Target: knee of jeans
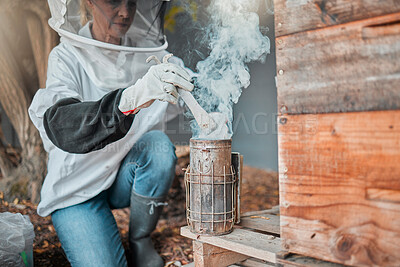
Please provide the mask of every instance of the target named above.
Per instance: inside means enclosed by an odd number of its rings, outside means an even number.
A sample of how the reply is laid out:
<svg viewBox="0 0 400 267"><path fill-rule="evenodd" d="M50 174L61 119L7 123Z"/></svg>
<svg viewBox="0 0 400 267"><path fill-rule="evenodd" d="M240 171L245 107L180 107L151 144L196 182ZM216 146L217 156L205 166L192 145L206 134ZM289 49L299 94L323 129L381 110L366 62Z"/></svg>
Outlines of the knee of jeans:
<svg viewBox="0 0 400 267"><path fill-rule="evenodd" d="M157 167L161 168L169 172L173 167L174 169L177 159L175 152L175 147L170 140L168 136L164 133L160 131L152 131L146 134L146 148L149 160L150 158L153 164Z"/></svg>
<svg viewBox="0 0 400 267"><path fill-rule="evenodd" d="M163 132L159 130L153 130L146 133L141 137L141 141L145 143L152 143L156 142L165 143L171 143L172 146L172 144L168 136Z"/></svg>
<svg viewBox="0 0 400 267"><path fill-rule="evenodd" d="M175 147L172 143L169 138L164 132L156 130L147 133L142 137L141 144L146 151L147 149L147 152L158 154L169 154L175 156Z"/></svg>

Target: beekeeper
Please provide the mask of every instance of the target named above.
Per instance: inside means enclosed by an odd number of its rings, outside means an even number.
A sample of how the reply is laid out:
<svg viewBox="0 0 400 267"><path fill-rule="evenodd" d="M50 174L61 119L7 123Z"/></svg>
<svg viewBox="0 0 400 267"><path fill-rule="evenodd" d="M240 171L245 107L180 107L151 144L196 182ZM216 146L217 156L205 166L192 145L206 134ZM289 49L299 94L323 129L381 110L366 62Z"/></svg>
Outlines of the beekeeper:
<svg viewBox="0 0 400 267"><path fill-rule="evenodd" d="M166 2L157 0L48 0L52 16L48 24L61 35L61 43L51 51L49 58L46 88L37 92L29 109L30 117L39 131L48 155L48 173L44 181L37 211L42 216L50 215L63 248L72 266L127 266L116 222L110 209L130 207L129 241L134 266L163 266L163 261L154 249L150 236L156 225L174 176L176 160L175 147L161 130L167 118L171 119L181 111L181 106L176 104L178 100L177 87L189 91L193 89L188 72L183 67L182 61L176 58L169 60L176 63L147 64L146 59L153 55L160 59L167 54L167 42L162 32Z"/></svg>

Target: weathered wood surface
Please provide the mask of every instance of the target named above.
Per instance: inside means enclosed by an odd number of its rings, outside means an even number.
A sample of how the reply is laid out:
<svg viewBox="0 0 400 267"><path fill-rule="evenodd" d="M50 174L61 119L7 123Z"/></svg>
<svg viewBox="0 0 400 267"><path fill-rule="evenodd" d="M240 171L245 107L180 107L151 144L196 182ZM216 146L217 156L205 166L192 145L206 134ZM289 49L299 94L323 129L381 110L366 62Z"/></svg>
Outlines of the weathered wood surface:
<svg viewBox="0 0 400 267"><path fill-rule="evenodd" d="M195 267L212 267L219 266L224 267L249 258L248 256L234 252L221 248L205 243L194 240L193 245L194 257Z"/></svg>
<svg viewBox="0 0 400 267"><path fill-rule="evenodd" d="M278 216L266 213L261 213L261 214L244 217L241 218L240 226L257 230L261 231L275 234L279 235L280 233L280 217Z"/></svg>
<svg viewBox="0 0 400 267"><path fill-rule="evenodd" d="M320 30L312 31L278 38L276 43L277 49L276 55L277 65L278 108L280 113L298 114L305 113L322 113L400 109L400 13L355 22Z"/></svg>
<svg viewBox="0 0 400 267"><path fill-rule="evenodd" d="M261 267L276 266L275 264L269 263L265 261L262 261L258 259L252 258L250 258L243 261L237 262L237 264L233 264L229 266L232 267ZM185 265L183 266L186 267L195 267L195 262L192 262ZM216 266L221 266L219 265L213 265Z"/></svg>
<svg viewBox="0 0 400 267"><path fill-rule="evenodd" d="M243 229L236 229L231 233L227 235L215 236L197 235L192 233L187 226L181 228L181 235L192 239L234 252L274 263L276 263L276 254L281 251L281 243L280 239L270 235L262 234Z"/></svg>
<svg viewBox="0 0 400 267"><path fill-rule="evenodd" d="M265 214L269 213L267 214L279 215L280 211L280 207L279 206L275 206L270 209L255 211L249 211L241 214L241 217L246 217L256 215Z"/></svg>
<svg viewBox="0 0 400 267"><path fill-rule="evenodd" d="M281 217L281 237L285 250L338 263L361 266L400 266L400 201L400 111L376 111L330 114L280 116L278 120L279 170Z"/></svg>
<svg viewBox="0 0 400 267"><path fill-rule="evenodd" d="M278 256L277 263L278 261L278 266L293 267L340 267L345 265L329 262L309 257L301 255L289 253L283 257Z"/></svg>
<svg viewBox="0 0 400 267"><path fill-rule="evenodd" d="M400 0L383 0L379 1L373 0L274 0L275 20L275 32L276 36L281 36L331 26L388 14L400 12Z"/></svg>
<svg viewBox="0 0 400 267"><path fill-rule="evenodd" d="M271 263L257 259L253 258L250 258L243 261L235 263L237 264L230 265L230 267L261 267L276 266L276 264Z"/></svg>

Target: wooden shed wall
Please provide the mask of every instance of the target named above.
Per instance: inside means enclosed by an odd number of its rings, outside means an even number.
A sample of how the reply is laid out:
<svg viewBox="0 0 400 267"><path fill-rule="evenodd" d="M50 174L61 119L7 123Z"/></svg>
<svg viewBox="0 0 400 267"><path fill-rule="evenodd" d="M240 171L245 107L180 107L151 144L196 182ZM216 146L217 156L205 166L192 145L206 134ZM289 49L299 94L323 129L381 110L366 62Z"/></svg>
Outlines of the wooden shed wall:
<svg viewBox="0 0 400 267"><path fill-rule="evenodd" d="M400 189L400 111L376 111L374 112L357 112L353 113L294 115L281 116L279 124L279 150L281 209L281 237L286 250L319 258L347 264L360 265L400 266Z"/></svg>
<svg viewBox="0 0 400 267"><path fill-rule="evenodd" d="M323 28L334 25L338 25L359 20L400 12L400 0L383 0L379 1L375 0L274 0L275 20L276 24L275 27L276 37L293 34L294 33L301 32Z"/></svg>
<svg viewBox="0 0 400 267"><path fill-rule="evenodd" d="M277 70L278 106L284 112L292 114L340 112L396 109L400 109L400 95L398 86L400 82L400 13L389 15L326 28L277 38Z"/></svg>
<svg viewBox="0 0 400 267"><path fill-rule="evenodd" d="M390 0L379 1L311 0L275 0L275 17L277 56L279 176L280 181L281 233L284 249L294 252L330 261L359 266L379 265L400 266L400 211L400 20L400 1Z"/></svg>

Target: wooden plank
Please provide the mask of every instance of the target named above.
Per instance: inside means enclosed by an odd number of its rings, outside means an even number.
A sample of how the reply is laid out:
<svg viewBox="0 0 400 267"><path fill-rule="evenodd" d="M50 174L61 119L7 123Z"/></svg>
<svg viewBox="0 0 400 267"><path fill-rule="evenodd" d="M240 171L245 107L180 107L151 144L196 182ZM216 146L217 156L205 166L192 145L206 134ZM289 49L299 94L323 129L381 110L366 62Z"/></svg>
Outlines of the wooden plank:
<svg viewBox="0 0 400 267"><path fill-rule="evenodd" d="M273 215L266 213L268 214L264 214L254 215L246 217L242 217L241 220L240 226L249 228L265 232L267 232L279 235L280 233L280 216Z"/></svg>
<svg viewBox="0 0 400 267"><path fill-rule="evenodd" d="M237 263L240 265L233 264L229 266L231 267L261 267L276 266L275 264L269 263L268 262L259 260L259 259L250 258L245 260ZM183 265L186 267L195 267L195 263L193 262ZM217 266L221 266L219 265L214 265Z"/></svg>
<svg viewBox="0 0 400 267"><path fill-rule="evenodd" d="M379 1L373 0L290 0L274 0L275 20L275 33L277 37L280 36L332 26L369 18L393 13L400 12L400 0L383 0Z"/></svg>
<svg viewBox="0 0 400 267"><path fill-rule="evenodd" d="M275 206L270 209L263 210L257 211L252 211L246 212L241 214L241 218L243 217L247 217L255 215L265 214L269 214L278 215L280 211L279 212L280 207L279 206Z"/></svg>
<svg viewBox="0 0 400 267"><path fill-rule="evenodd" d="M279 258L278 256L278 266L293 267L339 267L344 266L344 265L336 263L328 262L309 257L301 255L294 254L290 254L283 258Z"/></svg>
<svg viewBox="0 0 400 267"><path fill-rule="evenodd" d="M278 102L279 112L283 114L325 113L400 109L400 47L400 13L350 23L339 26L282 37L277 39L276 46Z"/></svg>
<svg viewBox="0 0 400 267"><path fill-rule="evenodd" d="M394 202L400 202L400 190L383 189L375 188L367 188L366 193L366 198L372 200L376 200Z"/></svg>
<svg viewBox="0 0 400 267"><path fill-rule="evenodd" d="M232 267L261 267L276 266L276 264L271 263L257 259L251 258L250 258L240 262L239 262L236 264L229 266Z"/></svg>
<svg viewBox="0 0 400 267"><path fill-rule="evenodd" d="M181 228L181 235L189 238L232 251L252 257L271 262L276 264L276 255L281 249L281 243L280 239L270 235L262 234L243 229L236 229L231 233L227 235L219 236L213 236L197 235L190 232L189 228L186 226Z"/></svg>
<svg viewBox="0 0 400 267"><path fill-rule="evenodd" d="M369 198L367 193L370 188L395 191L400 189L400 111L367 112L309 115L298 115L280 116L278 128L280 197L281 209L281 236L284 248L289 251L329 261L352 265L400 266L400 215L399 190L389 197L397 201ZM309 121L313 122L310 128Z"/></svg>
<svg viewBox="0 0 400 267"><path fill-rule="evenodd" d="M209 267L222 266L220 267L228 266L237 262L242 261L250 257L248 256L234 252L221 248L205 243L194 240L193 243L193 247L195 267Z"/></svg>

